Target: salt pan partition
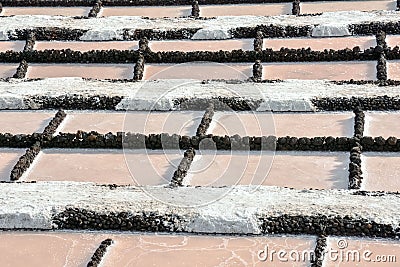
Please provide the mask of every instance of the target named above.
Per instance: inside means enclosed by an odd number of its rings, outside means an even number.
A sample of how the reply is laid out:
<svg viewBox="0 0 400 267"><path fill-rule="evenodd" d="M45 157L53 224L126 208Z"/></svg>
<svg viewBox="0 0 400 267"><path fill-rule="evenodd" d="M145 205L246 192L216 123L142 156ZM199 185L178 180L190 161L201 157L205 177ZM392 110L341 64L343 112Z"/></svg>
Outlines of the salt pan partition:
<svg viewBox="0 0 400 267"><path fill-rule="evenodd" d="M70 267L85 266L90 261L91 257L103 239L105 235L98 234L55 232L0 232L0 254L2 266L18 267L29 266L33 267L48 266L59 266Z"/></svg>
<svg viewBox="0 0 400 267"><path fill-rule="evenodd" d="M138 49L138 41L120 41L98 42L88 42L70 41L66 42L62 41L37 41L34 48L40 51L48 49L49 50L53 49L57 50L66 49L72 49L70 50L85 52L93 50L108 50L112 49L119 50L134 50Z"/></svg>
<svg viewBox="0 0 400 267"><path fill-rule="evenodd" d="M357 80L376 80L376 61L364 61L360 62L323 62L301 63L263 63L263 79L281 79L283 80L288 79L311 80L348 80L352 79Z"/></svg>
<svg viewBox="0 0 400 267"><path fill-rule="evenodd" d="M396 35L387 35L386 38L386 42L388 46L394 48L396 46L400 46L400 36Z"/></svg>
<svg viewBox="0 0 400 267"><path fill-rule="evenodd" d="M195 134L204 112L139 112L89 112L67 111L67 116L58 131L74 133L79 130L87 131L96 131L100 133L106 133L111 132L115 133L124 131L127 132L147 134L158 133L164 133L186 135L195 135Z"/></svg>
<svg viewBox="0 0 400 267"><path fill-rule="evenodd" d="M333 113L325 113L321 112L315 113L280 113L258 112L254 113L246 112L216 112L211 123L208 133L222 136L227 135L231 136L237 134L241 136L266 136L270 135L281 136L309 137L322 136L353 136L353 114L349 112Z"/></svg>
<svg viewBox="0 0 400 267"><path fill-rule="evenodd" d="M18 64L12 63L0 63L0 78L7 78L11 77L15 74L18 67Z"/></svg>
<svg viewBox="0 0 400 267"><path fill-rule="evenodd" d="M122 149L114 150L88 149L44 149L39 155L35 162L34 166L28 174L26 180L31 181L59 181L82 182L91 182L99 184L114 184L153 185L168 184L170 181L182 157L178 151L135 150Z"/></svg>
<svg viewBox="0 0 400 267"><path fill-rule="evenodd" d="M200 154L196 155L193 162L185 183L195 186L227 186L239 184L240 185L255 185L289 187L299 189L347 189L348 179L348 153L340 152L285 152L277 151L276 153L270 152L222 151L214 152L212 151L204 151Z"/></svg>
<svg viewBox="0 0 400 267"><path fill-rule="evenodd" d="M216 63L185 63L183 64L145 64L144 78L145 80L168 79L196 79L200 80L211 79L232 79L245 80L252 76L252 63L226 63L222 64Z"/></svg>
<svg viewBox="0 0 400 267"><path fill-rule="evenodd" d="M387 67L388 75L388 79L396 80L400 80L400 60L390 60L392 61L387 61Z"/></svg>
<svg viewBox="0 0 400 267"><path fill-rule="evenodd" d="M290 3L284 3L280 4L246 4L224 5L200 5L200 16L203 17L232 16L267 16L287 15L291 14L292 4Z"/></svg>
<svg viewBox="0 0 400 267"><path fill-rule="evenodd" d="M290 261L284 262L275 259L271 260L270 255L265 260L257 255L260 250L265 250L265 247L277 251L281 250L294 251L300 254L304 251L313 251L315 244L315 238L307 236L286 236L244 237L216 236L158 235L117 235L113 237L115 242L109 249L102 263L103 267L120 266L153 266L180 267L193 265L194 262L199 266L270 266L293 266L294 262ZM306 256L305 261L295 262L296 266L309 266L310 262Z"/></svg>
<svg viewBox="0 0 400 267"><path fill-rule="evenodd" d="M400 252L400 244L398 240L391 240L367 238L332 237L327 238L328 251L333 251L333 253L326 254L324 266L329 267L343 267L364 266L389 267L398 265L394 261Z"/></svg>
<svg viewBox="0 0 400 267"><path fill-rule="evenodd" d="M376 46L376 40L375 36L361 36L359 37L344 37L322 38L275 38L271 39L267 38L263 39L263 48L266 49L280 50L282 47L292 49L310 48L315 51L322 51L325 49L341 50L347 48L352 49L357 46L360 46L361 51Z"/></svg>
<svg viewBox="0 0 400 267"><path fill-rule="evenodd" d="M25 42L23 41L0 41L0 52L2 52L9 51L9 50L18 52L23 51L25 44Z"/></svg>
<svg viewBox="0 0 400 267"><path fill-rule="evenodd" d="M0 181L10 181L10 175L13 168L17 162L20 156L21 156L25 153L25 149L18 149L4 148L0 148Z"/></svg>
<svg viewBox="0 0 400 267"><path fill-rule="evenodd" d="M134 64L29 64L27 75L27 78L45 78L68 77L80 77L84 78L105 79L132 79L133 77Z"/></svg>
<svg viewBox="0 0 400 267"><path fill-rule="evenodd" d="M363 176L362 189L370 191L381 191L400 192L400 153L394 152L364 152L362 156Z"/></svg>
<svg viewBox="0 0 400 267"><path fill-rule="evenodd" d="M400 125L398 122L400 119L400 112L373 112L369 111L365 113L365 126L364 135L369 136L376 137L381 136L385 138L392 136L400 138Z"/></svg>
<svg viewBox="0 0 400 267"><path fill-rule="evenodd" d="M42 111L4 111L0 111L0 133L25 134L31 134L35 132L42 132L54 116L56 112Z"/></svg>
<svg viewBox="0 0 400 267"><path fill-rule="evenodd" d="M185 52L196 51L218 51L222 50L225 51L240 50L238 49L247 50L253 50L253 39L238 39L234 40L209 40L205 41L197 40L181 40L177 41L173 40L154 41L150 41L149 46L151 50L155 52L162 51L181 51Z"/></svg>
<svg viewBox="0 0 400 267"><path fill-rule="evenodd" d="M355 10L360 11L386 10L396 10L396 1L389 0L373 1L368 0L366 1L342 1L338 2L332 1L327 1L305 2L301 3L301 13L306 14L310 14L327 12L344 11L351 11Z"/></svg>
<svg viewBox="0 0 400 267"><path fill-rule="evenodd" d="M58 16L56 15L63 16L87 16L91 8L92 7L3 7L3 10L0 15L2 16L23 15L41 15Z"/></svg>
<svg viewBox="0 0 400 267"><path fill-rule="evenodd" d="M191 6L165 6L155 7L151 6L145 7L127 7L105 7L100 11L99 16L107 17L112 16L137 16L154 18L171 17L182 17L191 15Z"/></svg>

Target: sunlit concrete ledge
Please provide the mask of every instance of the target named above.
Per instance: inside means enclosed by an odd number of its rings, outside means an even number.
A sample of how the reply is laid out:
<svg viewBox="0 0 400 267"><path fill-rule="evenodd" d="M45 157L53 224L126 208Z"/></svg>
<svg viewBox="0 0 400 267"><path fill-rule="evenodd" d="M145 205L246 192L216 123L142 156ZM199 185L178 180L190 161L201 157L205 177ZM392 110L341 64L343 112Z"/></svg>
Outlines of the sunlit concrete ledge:
<svg viewBox="0 0 400 267"><path fill-rule="evenodd" d="M187 28L191 28L200 29L192 36L188 36L194 39L227 39L232 38L230 30L239 27L254 27L261 24L265 25L288 26L309 26L312 31L312 36L341 36L352 35L348 26L352 24L376 22L398 22L398 13L395 11L374 11L370 12L352 11L346 11L342 12L328 12L318 16L308 16L298 17L290 15L270 16L227 16L202 20L198 20L191 18L171 18L149 19L138 17L109 17L86 19L78 19L71 17L49 16L14 16L1 18L0 33L0 40L8 40L14 37L19 29L30 29L44 26L83 30L80 40L122 40L125 34L133 33L137 29L151 29L163 31Z"/></svg>
<svg viewBox="0 0 400 267"><path fill-rule="evenodd" d="M355 97L372 97L383 96L396 97L400 96L400 86L382 87L370 84L362 85L346 84L338 85L328 81L306 80L286 80L282 82L270 83L254 83L248 82L236 84L229 84L225 82L211 82L203 84L198 80L167 80L132 82L119 82L115 83L107 81L86 80L79 78L51 78L42 80L28 81L13 79L9 82L4 81L0 82L0 109L43 109L40 98L52 98L78 95L82 97L115 96L122 97L121 101L114 106L115 110L179 110L180 106L176 101L183 98L198 101L219 97L240 98L257 103L257 111L316 111L315 107L311 100L319 98L340 97L350 98Z"/></svg>
<svg viewBox="0 0 400 267"><path fill-rule="evenodd" d="M106 214L112 212L124 212L133 213L152 212L162 216L171 214L183 219L179 222L182 231L200 233L220 233L261 234L259 217L271 217L284 215L295 216L348 216L355 219L363 219L372 222L389 225L397 229L400 222L400 196L396 194L368 194L364 196L352 194L350 190L297 190L285 188L273 187L240 186L216 188L194 187L169 188L156 186L150 187L117 187L111 189L107 186L98 186L88 183L48 182L33 183L0 184L0 228L5 229L19 228L40 229L51 229L55 227L53 218L69 207L84 209L101 214Z"/></svg>

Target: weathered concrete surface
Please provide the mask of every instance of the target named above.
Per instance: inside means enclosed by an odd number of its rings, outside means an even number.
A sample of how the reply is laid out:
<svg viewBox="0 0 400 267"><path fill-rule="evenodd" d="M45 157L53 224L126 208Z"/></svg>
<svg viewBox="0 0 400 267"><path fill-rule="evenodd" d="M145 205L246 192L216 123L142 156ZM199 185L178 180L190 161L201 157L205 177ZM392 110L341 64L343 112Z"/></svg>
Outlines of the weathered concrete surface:
<svg viewBox="0 0 400 267"><path fill-rule="evenodd" d="M386 96L395 97L400 95L400 86L381 87L376 85L359 85L347 84L339 85L326 81L290 80L274 83L250 83L230 84L223 82L211 82L203 84L197 80L166 80L120 83L115 83L106 81L86 80L79 78L54 78L34 81L26 81L13 79L9 82L0 82L0 109L41 109L40 103L33 101L33 97L50 97L79 95L84 97L97 96L120 96L125 98L116 106L116 110L172 110L177 108L173 101L181 98L198 99L209 99L215 97L239 97L248 100L261 100L258 111L272 110L277 111L315 111L311 99L322 97L365 97Z"/></svg>
<svg viewBox="0 0 400 267"><path fill-rule="evenodd" d="M89 183L42 182L31 184L25 183L0 185L0 228L27 228L50 229L54 226L51 217L71 206L90 210L98 213L121 212L152 212L160 214L172 214L185 219L182 223L182 230L187 232L216 233L235 233L242 234L247 233L260 234L260 216L300 215L305 216L349 216L353 218L361 218L373 222L391 225L396 229L400 221L400 196L391 194L361 196L352 194L347 190L297 190L285 188L273 187L242 186L213 188L207 188L183 187L179 188L159 187L120 187L111 189L107 186L99 186Z"/></svg>
<svg viewBox="0 0 400 267"><path fill-rule="evenodd" d="M331 34L333 30L326 30L330 27L335 28L346 28L349 24L376 22L383 22L398 21L398 13L395 11L375 11L371 12L351 11L346 11L342 12L326 12L319 16L310 16L298 17L290 15L272 16L225 16L204 20L198 20L191 18L169 18L147 19L139 17L105 17L86 19L76 19L72 17L48 16L22 16L0 17L0 40L7 40L14 36L18 30L45 26L73 29L80 29L86 31L80 40L122 40L125 28L133 33L137 29L152 29L161 31L184 28L199 28L199 34L195 34L196 38L209 39L218 39L231 38L227 31L239 27L253 27L261 24L268 25L296 26L325 27L324 31L318 30L314 33L318 36L324 36L323 33ZM347 31L340 30L340 34L345 35L351 34ZM335 37L339 32L335 30Z"/></svg>

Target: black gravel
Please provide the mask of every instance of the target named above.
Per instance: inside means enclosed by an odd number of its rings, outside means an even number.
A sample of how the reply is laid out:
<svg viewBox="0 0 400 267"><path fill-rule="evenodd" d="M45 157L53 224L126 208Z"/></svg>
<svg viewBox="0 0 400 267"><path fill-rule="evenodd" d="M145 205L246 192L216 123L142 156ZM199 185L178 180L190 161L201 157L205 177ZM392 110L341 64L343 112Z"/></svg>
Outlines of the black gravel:
<svg viewBox="0 0 400 267"><path fill-rule="evenodd" d="M384 111L396 110L400 110L400 97L391 97L384 95L386 96L366 97L352 97L348 98L344 97L330 98L316 98L311 100L314 106L320 110L329 111L351 111L358 107L359 108L365 111L367 110Z"/></svg>
<svg viewBox="0 0 400 267"><path fill-rule="evenodd" d="M293 0L292 9L292 15L296 15L296 16L300 15L301 11L300 2L300 0Z"/></svg>
<svg viewBox="0 0 400 267"><path fill-rule="evenodd" d="M139 54L137 61L134 68L133 79L137 81L139 81L143 79L144 70L145 64L145 57L141 54Z"/></svg>
<svg viewBox="0 0 400 267"><path fill-rule="evenodd" d="M191 164L195 155L195 151L192 147L184 152L184 156L179 165L178 164L178 169L174 172L170 185L173 186L182 186L183 180L186 176L188 171L189 171Z"/></svg>
<svg viewBox="0 0 400 267"><path fill-rule="evenodd" d="M200 17L200 9L199 4L197 0L193 1L192 5L191 16L195 17L196 18Z"/></svg>
<svg viewBox="0 0 400 267"><path fill-rule="evenodd" d="M29 32L27 37L25 45L23 51L25 52L29 52L34 50L35 41L36 41L35 33L33 32Z"/></svg>
<svg viewBox="0 0 400 267"><path fill-rule="evenodd" d="M79 95L73 94L75 95L68 95L49 97L51 96L31 96L24 99L24 103L28 106L34 106L38 109L58 109L81 110L115 110L115 108L121 101L123 97L121 96L105 96L107 95L89 96Z"/></svg>
<svg viewBox="0 0 400 267"><path fill-rule="evenodd" d="M28 69L28 65L27 61L23 60L22 60L19 65L17 69L15 75L14 73L13 78L15 78L22 79L26 77L26 74Z"/></svg>
<svg viewBox="0 0 400 267"><path fill-rule="evenodd" d="M160 215L156 212L151 211L147 212L134 213L128 212L118 212L98 213L94 211L78 208L66 208L64 211L53 216L53 223L57 229L73 229L110 230L133 231L164 232L181 232L182 230L181 223L186 221L175 214Z"/></svg>
<svg viewBox="0 0 400 267"><path fill-rule="evenodd" d="M325 254L325 250L327 249L327 240L325 236L321 235L319 237L318 235L316 242L316 246L314 250L314 257L311 261L311 267L322 267Z"/></svg>
<svg viewBox="0 0 400 267"><path fill-rule="evenodd" d="M12 181L16 181L20 179L20 178L26 171L30 166L36 157L39 153L41 149L40 142L36 142L33 146L26 150L25 154L20 157L16 164L13 168L10 175L10 180Z"/></svg>
<svg viewBox="0 0 400 267"><path fill-rule="evenodd" d="M113 244L113 240L109 238L104 240L103 240L100 245L96 250L92 256L90 261L88 262L87 267L96 267L100 265L101 261L104 256L106 252L108 247Z"/></svg>
<svg viewBox="0 0 400 267"><path fill-rule="evenodd" d="M59 110L55 115L54 117L45 128L42 134L47 137L51 138L51 136L55 133L57 129L65 118L66 117L66 113L62 110Z"/></svg>
<svg viewBox="0 0 400 267"><path fill-rule="evenodd" d="M359 108L358 107L353 111L355 116L354 119L354 138L358 138L359 139L363 137L365 124L365 115L363 111Z"/></svg>
<svg viewBox="0 0 400 267"><path fill-rule="evenodd" d="M395 238L399 238L400 227L395 229L391 225L383 224L356 217L344 216L345 217L337 216L316 215L314 216L301 216L281 215L283 216L259 218L262 222L261 229L263 234L298 234L321 235L349 236Z"/></svg>
<svg viewBox="0 0 400 267"><path fill-rule="evenodd" d="M97 17L97 16L100 12L102 7L102 1L98 0L97 0L90 11L89 10L88 17L92 18Z"/></svg>
<svg viewBox="0 0 400 267"><path fill-rule="evenodd" d="M360 189L361 187L362 179L363 181L361 165L362 163L361 159L362 147L359 143L356 143L356 147L355 145L351 150L350 154L349 173L349 181L348 188L351 189Z"/></svg>
<svg viewBox="0 0 400 267"><path fill-rule="evenodd" d="M196 136L204 136L206 133L209 127L211 122L214 115L214 106L212 102L206 110L198 127L196 132Z"/></svg>
<svg viewBox="0 0 400 267"><path fill-rule="evenodd" d="M263 68L260 60L256 60L256 61L253 66L253 77L252 77L255 82L259 82L262 81Z"/></svg>
<svg viewBox="0 0 400 267"><path fill-rule="evenodd" d="M254 40L253 47L254 47L254 51L259 52L261 52L263 49L263 35L262 31L257 31L256 36Z"/></svg>

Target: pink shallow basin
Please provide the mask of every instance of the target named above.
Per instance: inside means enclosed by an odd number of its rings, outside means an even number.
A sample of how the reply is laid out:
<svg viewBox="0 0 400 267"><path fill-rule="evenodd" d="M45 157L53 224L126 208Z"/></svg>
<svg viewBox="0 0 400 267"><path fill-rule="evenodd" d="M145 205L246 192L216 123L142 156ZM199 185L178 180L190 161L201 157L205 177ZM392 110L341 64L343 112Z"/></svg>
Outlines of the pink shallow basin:
<svg viewBox="0 0 400 267"><path fill-rule="evenodd" d="M400 36L398 35L387 35L386 38L386 42L388 46L394 48L395 46L399 46L400 48Z"/></svg>
<svg viewBox="0 0 400 267"><path fill-rule="evenodd" d="M23 155L25 151L25 149L17 149L1 148L0 151L0 181L9 181L12 168L14 167L17 162L19 158L19 157Z"/></svg>
<svg viewBox="0 0 400 267"><path fill-rule="evenodd" d="M3 52L10 50L20 52L18 51L23 51L25 44L25 42L23 41L0 41L0 51Z"/></svg>
<svg viewBox="0 0 400 267"><path fill-rule="evenodd" d="M329 237L327 241L328 249L324 266L331 267L347 267L360 266L387 267L396 266L393 256L398 257L400 250L400 244L398 241L381 239L363 238L332 237L331 237Z"/></svg>
<svg viewBox="0 0 400 267"><path fill-rule="evenodd" d="M280 15L291 14L292 4L290 3L283 3L281 4L246 4L224 5L200 5L200 16L203 17L231 16L242 16L246 15L263 16L269 16Z"/></svg>
<svg viewBox="0 0 400 267"><path fill-rule="evenodd" d="M362 157L363 167L364 171L363 176L362 188L366 190L373 191L387 191L396 192L400 191L400 182L398 178L400 175L400 153L381 153L365 152Z"/></svg>
<svg viewBox="0 0 400 267"><path fill-rule="evenodd" d="M365 122L365 126L364 135L373 137L382 136L385 138L392 136L396 137L400 137L400 126L397 122L400 118L400 112L366 112Z"/></svg>
<svg viewBox="0 0 400 267"><path fill-rule="evenodd" d="M62 132L71 132L73 133L79 130L88 131L96 131L100 133L105 133L112 132L114 133L123 131L128 132L148 134L155 133L164 133L186 135L195 135L199 124L203 115L203 112L123 112L100 112L92 113L68 112L66 119L59 131Z"/></svg>
<svg viewBox="0 0 400 267"><path fill-rule="evenodd" d="M187 63L183 64L145 64L144 80L169 79L196 79L200 80L211 79L235 79L244 80L252 76L252 64L250 63L223 64L211 63Z"/></svg>
<svg viewBox="0 0 400 267"><path fill-rule="evenodd" d="M72 41L68 42L54 41L39 41L35 43L35 50L46 50L54 49L58 50L65 49L72 49L70 50L85 52L93 50L108 50L112 49L119 50L133 50L138 48L138 41L120 41L98 42L80 42L76 41L72 42Z"/></svg>
<svg viewBox="0 0 400 267"><path fill-rule="evenodd" d="M5 63L1 64L0 62L0 78L7 78L11 77L15 74L18 67L18 64L11 64Z"/></svg>
<svg viewBox="0 0 400 267"><path fill-rule="evenodd" d="M376 40L374 36L364 36L360 37L346 37L324 38L287 38L265 39L263 41L263 48L266 49L280 50L282 47L292 49L310 48L315 51L322 51L326 49L330 49L339 50L349 48L351 49L357 46L359 46L361 50L367 49L376 46Z"/></svg>
<svg viewBox="0 0 400 267"><path fill-rule="evenodd" d="M105 79L131 79L133 75L134 64L29 64L27 75L27 78L45 78L68 77L80 77L84 78Z"/></svg>
<svg viewBox="0 0 400 267"><path fill-rule="evenodd" d="M0 111L0 132L2 133L25 134L31 134L35 132L42 132L54 116L55 112L21 111Z"/></svg>
<svg viewBox="0 0 400 267"><path fill-rule="evenodd" d="M307 2L301 3L301 13L305 14L320 13L324 12L345 11L350 11L355 10L362 11L385 10L396 10L396 1L388 0L375 1L371 1L367 0L368 1L343 1L339 2L329 1Z"/></svg>
<svg viewBox="0 0 400 267"><path fill-rule="evenodd" d="M253 39L240 39L236 40L215 40L199 41L187 40L177 41L173 40L169 41L150 41L149 45L152 51L182 51L186 52L195 51L217 51L222 50L227 51L243 49L244 50L253 50Z"/></svg>
<svg viewBox="0 0 400 267"><path fill-rule="evenodd" d="M99 15L100 16L108 17L109 16L138 16L155 18L158 17L176 17L191 16L191 7L187 6L174 6L152 7L148 7L107 7L103 8Z"/></svg>
<svg viewBox="0 0 400 267"><path fill-rule="evenodd" d="M394 60L392 61L388 61L387 64L388 79L399 80L400 80L400 60Z"/></svg>
<svg viewBox="0 0 400 267"><path fill-rule="evenodd" d="M312 80L348 80L352 79L357 80L376 80L376 61L364 61L362 62L324 62L302 63L263 63L263 75L264 79L289 79Z"/></svg>
<svg viewBox="0 0 400 267"><path fill-rule="evenodd" d="M278 262L274 257L271 261L271 254L264 262L262 257L258 258L258 254L260 250L272 250L293 250L299 254L304 250L309 251L313 251L315 244L315 239L312 237L245 237L213 236L186 236L182 235L176 236L164 235L121 235L115 237L115 244L111 246L107 254L102 263L104 267L113 266L172 266L176 267L183 266L263 266L293 266L294 262L289 261L285 262ZM308 266L310 262L307 258L304 262L295 262L296 266Z"/></svg>
<svg viewBox="0 0 400 267"><path fill-rule="evenodd" d="M13 267L17 267L30 266L34 267L47 266L82 267L86 266L94 252L104 238L103 235L71 233L22 232L2 232L0 235L0 254L2 266Z"/></svg>
<svg viewBox="0 0 400 267"><path fill-rule="evenodd" d="M316 188L317 189L347 189L348 179L348 153L311 152L276 152L275 155L271 152L241 152L235 151L231 152L223 151L217 153L208 151L196 156L189 173L186 182L191 185L212 186L233 185L237 184L246 185L257 185L290 187L300 189Z"/></svg>
<svg viewBox="0 0 400 267"><path fill-rule="evenodd" d="M89 149L44 149L37 159L34 166L27 176L27 181L61 181L84 182L92 182L102 184L124 184L147 185L154 185L165 184L169 182L174 172L182 157L178 152L160 151L130 150L111 150Z"/></svg>
<svg viewBox="0 0 400 267"><path fill-rule="evenodd" d="M353 136L353 114L348 112L340 113L277 113L259 112L255 113L241 112L236 113L232 112L216 112L208 132L213 134L222 136L226 135L231 136L235 134L242 136L266 136L270 135L281 136L311 137L320 136Z"/></svg>
<svg viewBox="0 0 400 267"><path fill-rule="evenodd" d="M87 16L91 8L89 7L3 7L3 10L1 14L2 16L23 15L46 15L53 16L57 15L70 16Z"/></svg>

